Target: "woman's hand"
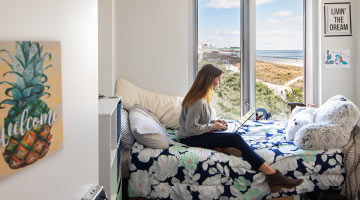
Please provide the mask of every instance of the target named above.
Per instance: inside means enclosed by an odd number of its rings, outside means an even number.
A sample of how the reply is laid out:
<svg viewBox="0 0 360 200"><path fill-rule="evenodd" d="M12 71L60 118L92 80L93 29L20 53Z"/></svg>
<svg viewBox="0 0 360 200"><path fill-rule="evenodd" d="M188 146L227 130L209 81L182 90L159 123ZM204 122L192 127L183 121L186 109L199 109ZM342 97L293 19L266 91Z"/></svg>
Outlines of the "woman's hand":
<svg viewBox="0 0 360 200"><path fill-rule="evenodd" d="M226 126L227 126L227 125L226 121L225 121L221 119L217 119L219 120L215 120L215 122L219 122Z"/></svg>
<svg viewBox="0 0 360 200"><path fill-rule="evenodd" d="M223 130L227 129L227 126L220 122L215 122L214 125L215 129L219 130L219 129Z"/></svg>

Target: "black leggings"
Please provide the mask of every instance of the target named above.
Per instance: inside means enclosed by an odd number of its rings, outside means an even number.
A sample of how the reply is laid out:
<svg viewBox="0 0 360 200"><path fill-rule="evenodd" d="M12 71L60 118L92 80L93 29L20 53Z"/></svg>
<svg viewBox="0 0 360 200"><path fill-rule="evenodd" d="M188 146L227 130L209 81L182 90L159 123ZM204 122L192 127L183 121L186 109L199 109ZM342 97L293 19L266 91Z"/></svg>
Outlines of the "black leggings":
<svg viewBox="0 0 360 200"><path fill-rule="evenodd" d="M218 147L233 147L239 149L242 153L242 157L251 164L253 169L258 170L261 165L265 162L263 158L258 155L243 139L240 134L234 133L203 133L205 134L180 139L180 142L189 146L196 147L211 149Z"/></svg>

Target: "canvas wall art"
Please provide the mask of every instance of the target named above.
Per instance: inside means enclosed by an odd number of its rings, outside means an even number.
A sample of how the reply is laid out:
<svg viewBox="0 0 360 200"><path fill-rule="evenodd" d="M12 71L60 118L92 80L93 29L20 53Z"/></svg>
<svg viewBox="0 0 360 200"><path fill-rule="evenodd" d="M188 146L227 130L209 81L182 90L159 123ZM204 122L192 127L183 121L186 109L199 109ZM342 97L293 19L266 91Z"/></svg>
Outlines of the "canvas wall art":
<svg viewBox="0 0 360 200"><path fill-rule="evenodd" d="M29 166L41 164L41 160L61 149L63 141L62 112L61 49L60 42L5 41L7 42L0 42L0 129L0 180L19 171Z"/></svg>

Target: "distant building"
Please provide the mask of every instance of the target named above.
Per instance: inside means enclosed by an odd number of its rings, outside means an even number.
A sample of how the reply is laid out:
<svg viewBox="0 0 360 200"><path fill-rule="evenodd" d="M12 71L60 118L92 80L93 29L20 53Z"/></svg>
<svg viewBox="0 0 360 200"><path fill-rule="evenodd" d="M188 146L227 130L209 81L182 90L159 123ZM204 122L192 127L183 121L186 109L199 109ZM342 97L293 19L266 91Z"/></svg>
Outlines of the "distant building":
<svg viewBox="0 0 360 200"><path fill-rule="evenodd" d="M219 61L225 64L240 65L240 54L241 52L239 47L234 47L216 48L216 46L211 44L199 44L198 47L198 56L199 60L206 59L214 61Z"/></svg>
<svg viewBox="0 0 360 200"><path fill-rule="evenodd" d="M198 44L198 61L201 61L203 58L203 49L201 44Z"/></svg>
<svg viewBox="0 0 360 200"><path fill-rule="evenodd" d="M214 51L218 51L218 50L215 45L209 44L203 44L201 45L204 53L209 53Z"/></svg>

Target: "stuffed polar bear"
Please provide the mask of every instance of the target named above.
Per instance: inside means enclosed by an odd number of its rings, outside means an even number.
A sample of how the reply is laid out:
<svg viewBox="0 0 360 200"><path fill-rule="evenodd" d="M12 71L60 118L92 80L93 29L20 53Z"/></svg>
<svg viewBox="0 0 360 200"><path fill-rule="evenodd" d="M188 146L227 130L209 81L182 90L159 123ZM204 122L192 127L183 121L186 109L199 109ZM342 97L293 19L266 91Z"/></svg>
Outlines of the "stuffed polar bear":
<svg viewBox="0 0 360 200"><path fill-rule="evenodd" d="M314 122L314 114L316 109L315 108L297 107L293 110L293 111L291 116L288 122L288 125L286 129L286 140L289 141L293 141L295 137L295 135L298 131L301 128L306 125Z"/></svg>
<svg viewBox="0 0 360 200"><path fill-rule="evenodd" d="M357 106L345 97L341 95L335 95L318 108L310 108L302 107L294 109L294 110L289 120L286 130L286 139L290 141L294 140L294 142L299 148L308 149L320 149L341 148L346 145L350 138L351 132L355 126L359 118L359 110Z"/></svg>

